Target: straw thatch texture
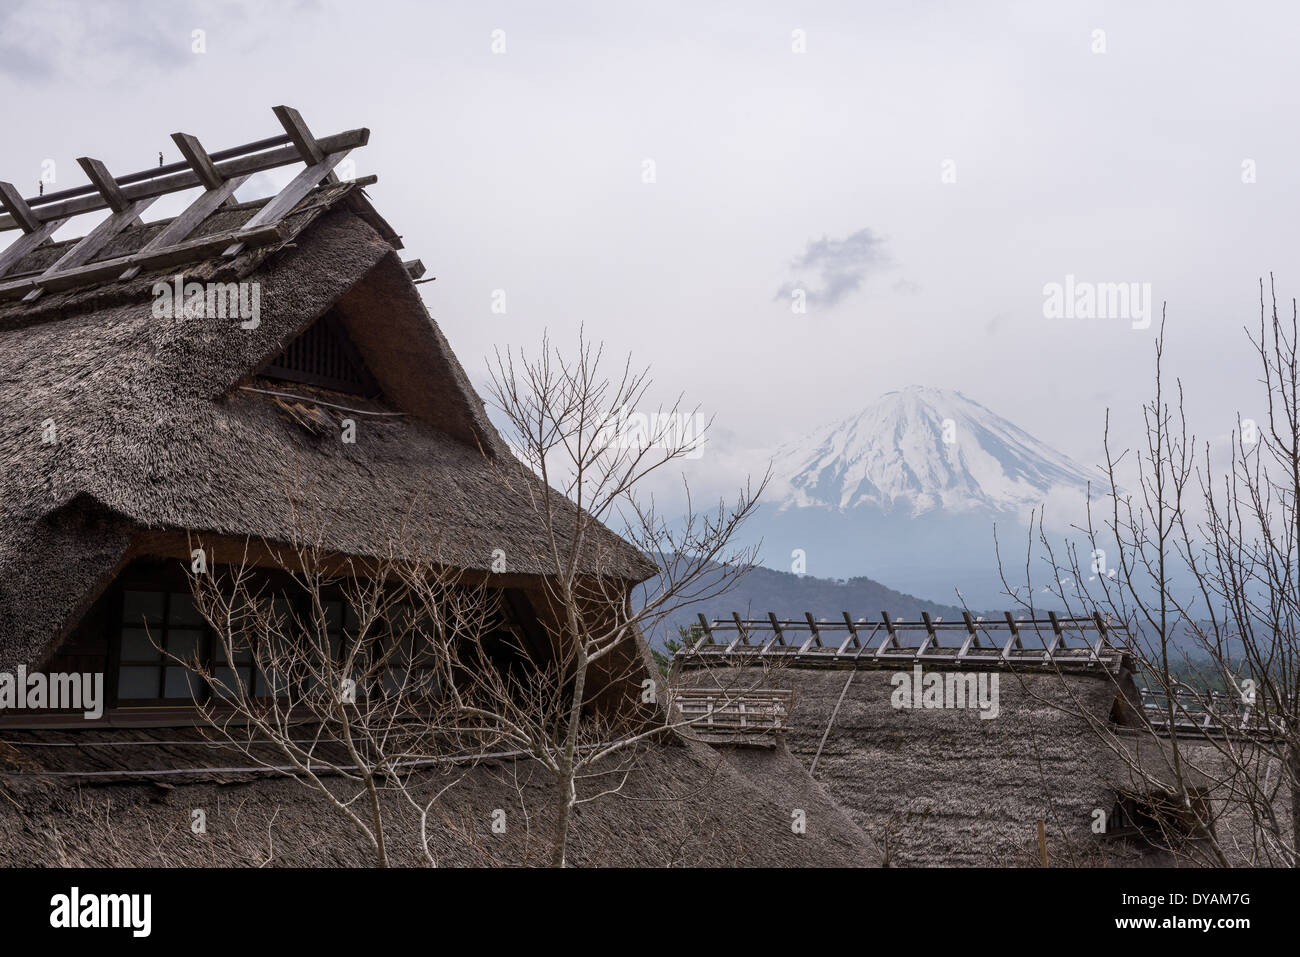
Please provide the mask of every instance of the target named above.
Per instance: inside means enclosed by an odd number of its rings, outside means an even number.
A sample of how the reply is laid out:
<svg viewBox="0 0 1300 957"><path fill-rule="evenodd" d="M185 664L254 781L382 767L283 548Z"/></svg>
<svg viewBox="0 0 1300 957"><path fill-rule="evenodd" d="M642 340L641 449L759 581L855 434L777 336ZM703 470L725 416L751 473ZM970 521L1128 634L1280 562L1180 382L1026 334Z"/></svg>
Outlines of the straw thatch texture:
<svg viewBox="0 0 1300 957"><path fill-rule="evenodd" d="M128 553L134 529L131 523L98 507L83 496L47 516L28 516L26 522L9 513L4 535L0 537L0 672L12 673L20 663L33 667L57 643L64 622L78 621L102 589L108 585Z"/></svg>
<svg viewBox="0 0 1300 957"><path fill-rule="evenodd" d="M542 527L526 496L541 484L510 456L394 251L392 232L347 185L320 190L290 216L285 245L184 267L185 280L236 279L260 284L261 325L242 330L238 318L155 318L150 277L0 306L0 567L0 662L39 662L68 630L123 554L132 530L172 529L281 542L317 539L326 550L361 556L381 554L396 542L405 555L485 570L501 548L511 574L544 575ZM333 307L399 418L356 415L356 444L306 429L269 396L239 389L315 319ZM588 566L614 578L639 581L654 568L614 534L598 528L589 543ZM68 508L100 517L59 541L45 517ZM253 214L259 203L216 213L199 233L227 229ZM129 229L104 256L139 247L159 226ZM56 249L32 253L20 268L38 270ZM46 424L57 430L57 442L42 442ZM340 430L344 413L325 413Z"/></svg>
<svg viewBox="0 0 1300 957"><path fill-rule="evenodd" d="M1094 809L1112 810L1114 796L1106 781L1115 776L1117 766L1078 713L1082 708L1104 720L1113 704L1116 687L1108 677L1047 674L999 674L1000 716L986 721L973 710L908 710L891 707L891 671L861 670L853 677L813 773L881 850L888 844L891 864L904 866L1031 865L1038 863L1037 821L1044 818L1049 838L1049 857L1055 863L1071 863L1070 857L1100 845L1090 829ZM794 689L791 728L786 737L790 750L810 767L850 672L836 669L788 668L773 673L771 686ZM757 672L739 677L687 671L684 682L756 683Z"/></svg>
<svg viewBox="0 0 1300 957"><path fill-rule="evenodd" d="M0 799L0 866L261 865L268 859L282 866L365 866L374 862L365 845L320 797L283 778L236 774L214 774L108 784L39 777L42 770L85 767L90 759L69 749L0 746ZM689 742L645 749L620 792L578 807L571 835L570 860L578 866L863 866L878 862L863 834L808 776L796 759L783 749L724 754ZM448 793L444 815L432 832L441 865L546 864L550 823L550 782L530 763L504 760L475 768ZM406 866L424 863L414 839L418 827L404 802L395 799L386 804L393 861ZM180 765L200 757L209 766L248 760L209 748L144 747L111 760ZM207 834L191 833L191 812L198 807L207 813ZM586 782L587 793L618 784L620 774ZM808 831L800 836L791 829L793 810L804 810ZM506 813L506 834L492 833L492 813L499 808ZM431 773L427 781L434 789L447 779ZM161 729L155 737L176 738L177 729ZM3 739L19 740L16 732L6 732Z"/></svg>

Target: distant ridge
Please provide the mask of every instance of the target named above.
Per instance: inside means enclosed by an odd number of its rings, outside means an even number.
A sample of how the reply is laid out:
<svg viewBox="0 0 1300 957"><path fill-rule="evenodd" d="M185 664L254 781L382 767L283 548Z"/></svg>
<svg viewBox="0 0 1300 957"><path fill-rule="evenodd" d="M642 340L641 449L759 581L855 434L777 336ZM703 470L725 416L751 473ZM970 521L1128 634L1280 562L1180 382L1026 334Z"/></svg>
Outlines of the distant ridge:
<svg viewBox="0 0 1300 957"><path fill-rule="evenodd" d="M919 618L922 611L949 619L961 617L962 610L959 606L934 603L896 591L864 576L844 581L797 575L757 566L744 576L735 588L720 598L684 609L667 621L649 638L655 647L662 648L664 637L677 637L677 627L697 624L699 612L708 618L729 617L734 611L743 616L764 616L770 611L782 617L798 617L809 611L816 618L839 618L846 610L854 618L878 620L882 610L896 617L911 619Z"/></svg>

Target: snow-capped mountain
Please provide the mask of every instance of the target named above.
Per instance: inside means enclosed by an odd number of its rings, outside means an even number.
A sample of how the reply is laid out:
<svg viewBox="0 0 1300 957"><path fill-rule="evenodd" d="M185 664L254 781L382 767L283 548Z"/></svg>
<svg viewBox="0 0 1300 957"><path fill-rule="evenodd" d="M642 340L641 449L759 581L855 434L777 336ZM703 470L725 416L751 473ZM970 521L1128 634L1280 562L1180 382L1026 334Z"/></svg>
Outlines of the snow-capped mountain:
<svg viewBox="0 0 1300 957"><path fill-rule="evenodd" d="M852 510L864 507L916 516L938 510L948 513L1017 512L1037 506L1063 488L1084 491L1090 474L1067 457L958 391L915 386L883 395L878 401L834 424L814 430L808 437L778 449L773 458L774 485L767 499L782 510L810 507Z"/></svg>
<svg viewBox="0 0 1300 957"><path fill-rule="evenodd" d="M890 587L935 601L952 602L958 592L977 607L998 608L1005 604L1001 565L1012 581L1023 578L1030 512L1048 503L1047 519L1060 529L1082 517L1090 471L963 394L938 388L912 387L888 394L859 412L777 450L772 457L772 483L747 534L762 542L761 561L772 568L813 576L844 578L865 575Z"/></svg>

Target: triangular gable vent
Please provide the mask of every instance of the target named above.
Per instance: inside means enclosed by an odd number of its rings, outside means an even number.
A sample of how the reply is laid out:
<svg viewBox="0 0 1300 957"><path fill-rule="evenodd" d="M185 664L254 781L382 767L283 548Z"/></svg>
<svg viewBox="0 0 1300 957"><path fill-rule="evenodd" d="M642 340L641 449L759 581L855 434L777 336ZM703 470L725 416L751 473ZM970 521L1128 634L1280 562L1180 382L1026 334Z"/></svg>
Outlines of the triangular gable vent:
<svg viewBox="0 0 1300 957"><path fill-rule="evenodd" d="M331 313L327 313L310 326L264 369L262 374L269 378L312 385L344 393L367 397L378 397L379 389L338 319Z"/></svg>

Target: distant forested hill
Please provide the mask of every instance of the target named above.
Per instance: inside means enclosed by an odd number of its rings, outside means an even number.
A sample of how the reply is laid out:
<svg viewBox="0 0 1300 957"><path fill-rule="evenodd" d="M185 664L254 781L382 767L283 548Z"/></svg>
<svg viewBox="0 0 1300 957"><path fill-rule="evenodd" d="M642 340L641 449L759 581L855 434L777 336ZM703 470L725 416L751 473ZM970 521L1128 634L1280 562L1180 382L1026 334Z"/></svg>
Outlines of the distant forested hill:
<svg viewBox="0 0 1300 957"><path fill-rule="evenodd" d="M733 611L744 617L765 617L770 610L780 618L802 617L805 612L811 612L815 618L840 619L846 610L854 619L878 620L882 610L895 617L918 619L922 611L951 620L961 617L962 610L959 606L935 603L896 591L866 577L839 580L802 576L756 566L730 591L720 598L684 608L649 636L653 646L662 647L664 636L677 637L679 626L697 623L697 614L702 613L708 618L729 617Z"/></svg>

